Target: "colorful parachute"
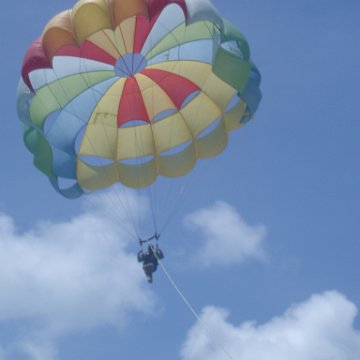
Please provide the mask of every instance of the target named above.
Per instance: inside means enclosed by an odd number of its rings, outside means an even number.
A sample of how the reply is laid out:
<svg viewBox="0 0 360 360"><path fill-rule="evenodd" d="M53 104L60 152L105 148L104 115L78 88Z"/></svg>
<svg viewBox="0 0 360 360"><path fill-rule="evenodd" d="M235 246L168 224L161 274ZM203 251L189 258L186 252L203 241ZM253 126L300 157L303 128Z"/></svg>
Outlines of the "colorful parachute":
<svg viewBox="0 0 360 360"><path fill-rule="evenodd" d="M81 0L72 9L59 14L48 23L41 37L34 42L25 55L17 97L18 113L25 127L24 142L34 157L34 165L48 176L54 188L66 197L75 198L86 192L104 188L119 182L131 188L143 188L153 183L159 175L167 177L180 177L191 171L198 159L212 157L220 153L227 145L228 133L246 123L256 110L261 96L259 89L260 74L250 60L249 47L243 35L220 15L208 0ZM62 178L74 181L67 187L62 187Z"/></svg>

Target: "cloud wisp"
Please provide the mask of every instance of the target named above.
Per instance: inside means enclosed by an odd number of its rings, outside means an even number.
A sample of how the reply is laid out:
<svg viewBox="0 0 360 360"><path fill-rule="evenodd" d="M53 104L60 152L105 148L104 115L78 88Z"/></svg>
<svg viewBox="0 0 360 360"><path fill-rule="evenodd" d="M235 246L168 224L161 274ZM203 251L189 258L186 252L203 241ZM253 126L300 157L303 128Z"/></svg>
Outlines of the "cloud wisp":
<svg viewBox="0 0 360 360"><path fill-rule="evenodd" d="M56 358L56 339L73 333L87 331L106 325L112 325L120 328L126 326L128 316L133 312L151 313L156 300L154 294L147 288L142 271L134 259L134 254L128 250L129 241L121 230L121 222L113 222L106 214L108 203L99 201L102 206L88 207L84 213L64 223L49 222L36 225L33 230L23 233L19 232L13 219L4 214L0 214L0 324L23 323L26 328L27 335L16 344L2 344L0 339L0 359L13 348L27 354L32 360L44 359L44 352L48 360Z"/></svg>
<svg viewBox="0 0 360 360"><path fill-rule="evenodd" d="M310 299L303 303L291 306L282 316L275 318L263 325L257 325L251 321L235 326L228 321L229 312L223 309L210 306L203 309L201 317L201 323L197 323L190 329L181 351L181 360L224 360L224 354L222 350L214 346L205 333L204 326L235 359L250 360L254 359L299 360L356 360L360 358L360 333L353 325L357 312L355 305L348 300L341 294L335 291L331 291L321 294L313 295Z"/></svg>
<svg viewBox="0 0 360 360"><path fill-rule="evenodd" d="M262 225L252 226L248 225L235 208L223 201L217 201L214 205L208 208L201 209L189 215L185 219L185 223L188 228L194 231L199 230L203 238L203 242L196 256L196 261L204 267L215 266L227 266L241 263L250 258L263 259L267 256L263 246L263 242L266 235L266 228Z"/></svg>

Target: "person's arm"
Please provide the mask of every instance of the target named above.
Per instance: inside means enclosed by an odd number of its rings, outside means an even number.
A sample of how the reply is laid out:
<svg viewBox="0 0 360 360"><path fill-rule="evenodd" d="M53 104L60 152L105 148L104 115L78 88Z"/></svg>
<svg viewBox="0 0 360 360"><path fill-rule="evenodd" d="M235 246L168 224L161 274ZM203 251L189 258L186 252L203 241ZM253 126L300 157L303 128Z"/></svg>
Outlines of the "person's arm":
<svg viewBox="0 0 360 360"><path fill-rule="evenodd" d="M157 249L156 252L156 254L158 259L163 259L164 257L164 255L161 249Z"/></svg>
<svg viewBox="0 0 360 360"><path fill-rule="evenodd" d="M143 260L143 253L141 249L138 253L137 257L138 261L138 262L142 262Z"/></svg>

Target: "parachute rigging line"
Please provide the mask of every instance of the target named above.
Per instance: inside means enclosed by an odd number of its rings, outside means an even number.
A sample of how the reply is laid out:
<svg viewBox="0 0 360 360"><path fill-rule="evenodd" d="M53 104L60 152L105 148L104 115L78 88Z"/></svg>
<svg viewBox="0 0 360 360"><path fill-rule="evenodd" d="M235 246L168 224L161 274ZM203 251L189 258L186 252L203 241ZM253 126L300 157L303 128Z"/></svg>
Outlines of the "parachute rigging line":
<svg viewBox="0 0 360 360"><path fill-rule="evenodd" d="M226 355L229 360L235 360L225 348L221 341L216 338L209 330L200 316L182 292L161 261L154 250L154 254L157 259L160 266L162 270L172 286L178 294L184 303L199 323L204 333L213 344L217 347Z"/></svg>
<svg viewBox="0 0 360 360"><path fill-rule="evenodd" d="M109 203L113 203L113 208L116 209L118 202L121 206L124 214L127 218L130 224L132 224L133 231L125 230L131 237L135 239L140 237L141 230L140 229L140 224L133 213L127 194L124 188L122 186L119 191L119 189L114 186L114 192L117 199L113 199L113 197L106 194L106 192L102 194L108 199ZM79 72L83 78L89 85L90 81L87 77L90 71L87 67L86 62L81 58L81 65L85 70L85 72ZM104 168L104 164L101 160L100 154L97 158L97 162L99 163L101 172L108 178L109 177ZM84 135L93 150L94 154L98 155L97 154L97 149L90 138L85 131ZM106 144L111 151L110 142L107 132L105 130L105 123L101 122L102 128L106 137ZM95 94L99 92L94 88L89 86L92 95L95 103L97 102ZM140 208L140 195L137 196L138 202L138 208Z"/></svg>

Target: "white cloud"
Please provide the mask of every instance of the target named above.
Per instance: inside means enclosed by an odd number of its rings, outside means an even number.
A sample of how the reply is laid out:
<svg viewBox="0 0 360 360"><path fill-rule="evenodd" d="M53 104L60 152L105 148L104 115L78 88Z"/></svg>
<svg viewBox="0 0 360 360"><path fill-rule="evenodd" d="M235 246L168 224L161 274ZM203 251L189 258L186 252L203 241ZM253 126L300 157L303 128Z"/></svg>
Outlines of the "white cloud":
<svg viewBox="0 0 360 360"><path fill-rule="evenodd" d="M247 259L252 258L261 259L265 257L265 252L263 248L263 241L266 235L266 230L263 225L253 226L248 225L235 208L224 202L218 201L211 207L199 210L187 216L184 223L192 230L200 230L204 238L203 244L196 257L198 262L204 266L220 265L225 266L243 262Z"/></svg>
<svg viewBox="0 0 360 360"><path fill-rule="evenodd" d="M222 360L228 358L222 350L214 346L204 332L204 326L234 359L251 360L255 359L298 360L360 360L360 332L355 329L353 323L357 313L356 307L342 295L337 292L333 291L313 296L306 302L290 307L282 316L275 318L263 325L257 325L251 322L244 323L237 327L227 321L229 314L226 310L213 307L206 307L203 311L201 317L203 327L198 323L188 332L186 340L182 348L181 355L181 360Z"/></svg>
<svg viewBox="0 0 360 360"><path fill-rule="evenodd" d="M18 345L18 349L28 356L31 360L51 360L57 358L57 350L53 343L53 342L45 340L43 338L39 340L34 339L30 341L24 341Z"/></svg>
<svg viewBox="0 0 360 360"><path fill-rule="evenodd" d="M125 237L121 227L122 221L115 222L106 215L109 211L109 203L100 201L95 208L89 206L84 214L75 217L68 222L60 223L47 222L36 225L33 230L23 233L18 232L13 219L4 214L0 214L0 325L13 322L26 324L27 336L19 341L17 351L21 350L34 360L47 360L56 358L56 348L52 344L58 337L77 332L86 331L106 325L121 327L126 325L129 314L135 311L151 314L155 303L155 297L146 284L145 277L134 253L129 252L130 240ZM0 338L0 349L13 353L13 344L2 344ZM5 356L0 352L0 359Z"/></svg>

